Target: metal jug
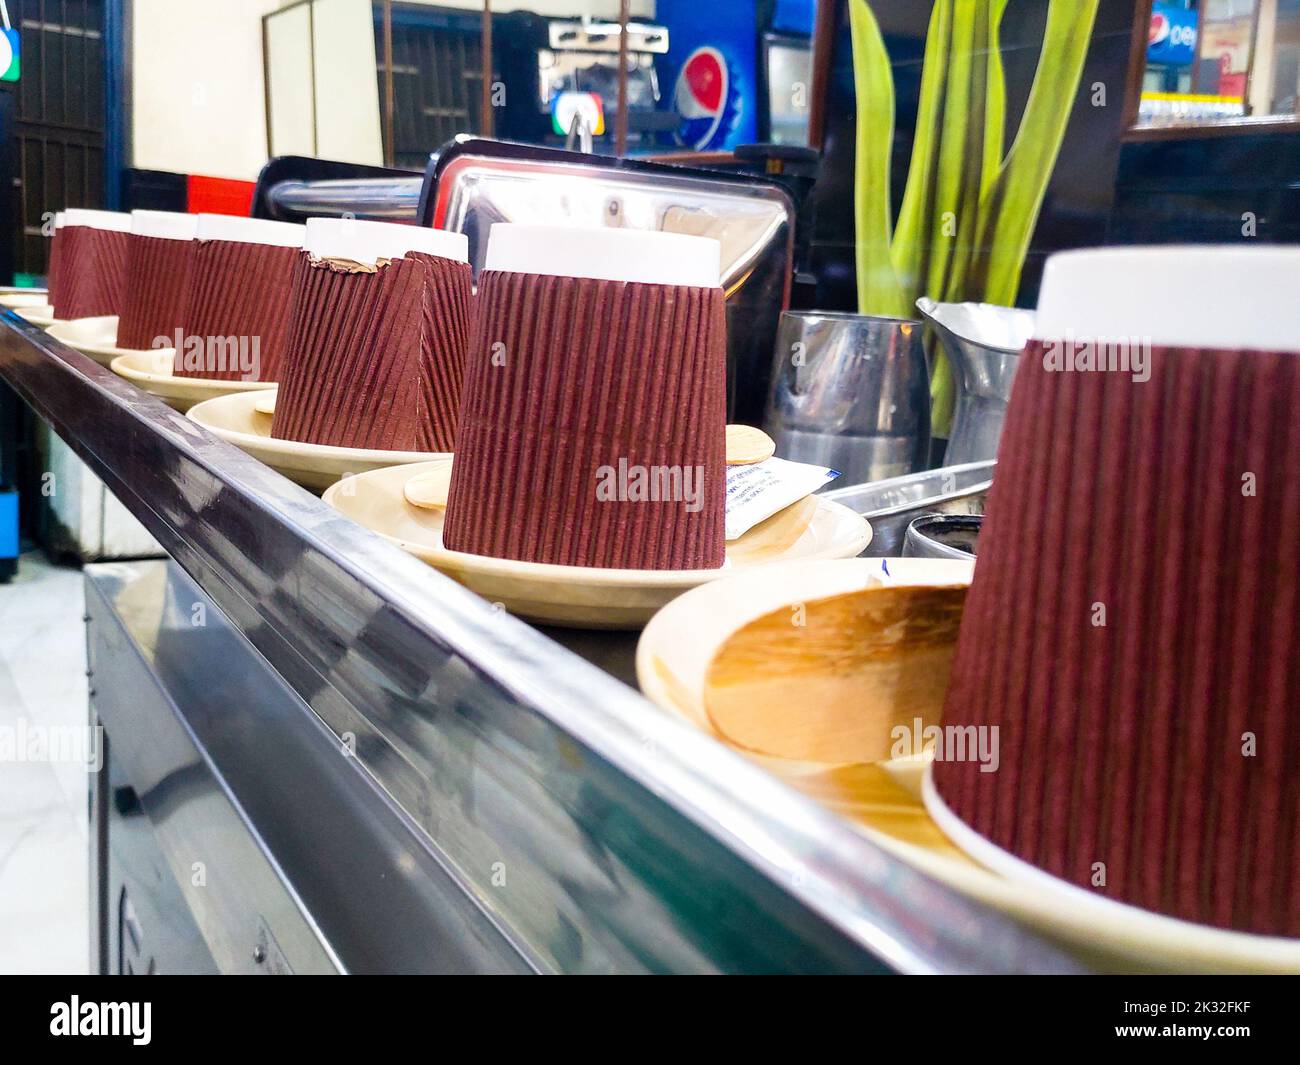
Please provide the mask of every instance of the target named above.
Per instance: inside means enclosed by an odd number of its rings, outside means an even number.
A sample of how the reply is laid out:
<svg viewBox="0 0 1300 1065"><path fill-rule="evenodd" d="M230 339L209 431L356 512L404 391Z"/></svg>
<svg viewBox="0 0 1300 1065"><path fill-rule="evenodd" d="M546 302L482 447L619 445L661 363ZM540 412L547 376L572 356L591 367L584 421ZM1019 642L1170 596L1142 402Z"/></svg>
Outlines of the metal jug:
<svg viewBox="0 0 1300 1065"><path fill-rule="evenodd" d="M940 303L924 297L916 301L919 312L934 329L952 364L958 392L952 429L944 461L947 466L995 459L1010 396L1022 353L1034 330L1035 314L1031 311L974 303Z"/></svg>
<svg viewBox="0 0 1300 1065"><path fill-rule="evenodd" d="M930 439L928 380L921 322L834 312L784 312L780 321L764 428L777 444L777 454L786 459L829 466L841 472L840 485L862 484L925 469Z"/></svg>

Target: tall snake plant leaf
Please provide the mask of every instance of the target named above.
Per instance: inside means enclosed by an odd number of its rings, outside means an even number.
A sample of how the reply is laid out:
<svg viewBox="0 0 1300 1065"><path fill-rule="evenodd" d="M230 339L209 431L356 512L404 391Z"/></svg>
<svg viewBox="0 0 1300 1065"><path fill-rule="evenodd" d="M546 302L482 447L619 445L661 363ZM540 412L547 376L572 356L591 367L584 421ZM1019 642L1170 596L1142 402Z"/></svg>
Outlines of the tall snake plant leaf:
<svg viewBox="0 0 1300 1065"><path fill-rule="evenodd" d="M989 0L955 0L948 64L946 99L939 131L939 162L933 212L930 222L930 258L924 293L943 300L953 274L960 234L965 209L969 204L969 177L983 161L984 99L972 97L972 90L980 80L977 49L983 42L978 35L979 11Z"/></svg>
<svg viewBox="0 0 1300 1065"><path fill-rule="evenodd" d="M988 27L988 77L983 176L981 183L981 200L986 197L1001 167L1004 152L1006 117L1006 89L1004 64L1001 52L1001 25L1009 0L993 0Z"/></svg>
<svg viewBox="0 0 1300 1065"><path fill-rule="evenodd" d="M952 222L955 232L947 274L937 291L941 300L954 301L962 299L967 274L979 238L981 191L987 154L985 143L988 102L992 0L963 0L970 8L970 32L964 91L955 103L964 105L968 115L957 177L959 194ZM950 80L950 94L961 87Z"/></svg>
<svg viewBox="0 0 1300 1065"><path fill-rule="evenodd" d="M913 312L899 283L891 256L892 225L890 190L890 165L894 125L894 85L889 58L876 20L866 0L848 0L856 93L856 158L855 203L857 290L860 313L894 317L910 317Z"/></svg>
<svg viewBox="0 0 1300 1065"><path fill-rule="evenodd" d="M945 196L944 185L951 189L951 199L936 204L934 239L927 290L923 293L948 302L962 299L966 276L979 237L981 193L990 152L986 140L989 130L988 106L994 53L989 46L994 37L994 0L956 0L941 150L941 199ZM932 423L938 434L947 434L955 404L956 390L951 367L945 353L938 351L932 361ZM960 121L949 121L954 114L962 116ZM1000 136L993 148L1000 153ZM1005 121L1004 109L998 120ZM994 102L1004 105L1004 97Z"/></svg>
<svg viewBox="0 0 1300 1065"><path fill-rule="evenodd" d="M924 293L923 286L929 272L930 248L930 221L933 216L939 164L938 133L943 118L948 70L947 64L952 32L953 0L935 0L928 29L914 139L907 183L893 240L893 260L898 280L908 300L913 303Z"/></svg>
<svg viewBox="0 0 1300 1065"><path fill-rule="evenodd" d="M970 298L1011 306L1018 296L1020 277L1037 220L1061 146L1077 92L1100 0L1051 0L1042 50L1024 115L1012 147L984 199L979 249L967 288Z"/></svg>

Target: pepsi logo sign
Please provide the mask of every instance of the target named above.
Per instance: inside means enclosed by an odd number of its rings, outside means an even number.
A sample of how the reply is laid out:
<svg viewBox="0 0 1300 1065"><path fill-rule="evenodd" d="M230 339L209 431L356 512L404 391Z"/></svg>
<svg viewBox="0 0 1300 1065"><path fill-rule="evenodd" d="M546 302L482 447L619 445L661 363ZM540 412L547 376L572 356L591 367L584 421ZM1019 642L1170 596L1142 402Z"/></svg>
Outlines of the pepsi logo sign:
<svg viewBox="0 0 1300 1065"><path fill-rule="evenodd" d="M1170 48L1194 48L1197 37L1197 28L1195 24L1175 24L1167 15L1157 12L1152 17L1149 39L1149 44L1154 46L1167 44Z"/></svg>
<svg viewBox="0 0 1300 1065"><path fill-rule="evenodd" d="M705 46L696 49L686 60L678 77L674 95L675 107L682 120L682 138L692 149L701 150L711 147L727 110L730 88L730 74L726 60L718 49Z"/></svg>

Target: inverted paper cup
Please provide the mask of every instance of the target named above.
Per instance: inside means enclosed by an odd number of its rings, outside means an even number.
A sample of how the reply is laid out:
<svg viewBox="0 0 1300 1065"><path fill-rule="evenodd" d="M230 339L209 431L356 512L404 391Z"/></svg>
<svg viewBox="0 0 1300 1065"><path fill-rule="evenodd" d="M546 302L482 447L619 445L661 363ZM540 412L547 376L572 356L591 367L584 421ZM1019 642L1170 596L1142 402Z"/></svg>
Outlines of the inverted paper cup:
<svg viewBox="0 0 1300 1065"><path fill-rule="evenodd" d="M47 301L52 307L57 293L61 287L63 274L63 248L64 244L62 230L65 223L66 213L62 211L55 214L47 265Z"/></svg>
<svg viewBox="0 0 1300 1065"><path fill-rule="evenodd" d="M719 285L719 245L708 238L619 230L495 225L490 234L486 266L479 283L479 323L467 368L444 539L449 550L529 562L622 569L707 569L722 566L724 556L725 400L725 297Z"/></svg>
<svg viewBox="0 0 1300 1065"><path fill-rule="evenodd" d="M313 219L308 222L306 250L296 269L293 298L294 312L272 427L273 437L317 445L390 451L451 452L455 437L462 378L473 313L472 280L464 235L414 226L351 220Z"/></svg>
<svg viewBox="0 0 1300 1065"><path fill-rule="evenodd" d="M1003 852L1105 898L1216 927L1285 936L1300 936L1300 541L1300 306L1291 290L1300 268L1300 250L1166 248L1069 252L1048 261L1038 316L1038 337L1028 348L1012 398L945 710L945 726L997 729L1001 767L986 773L973 761L940 760L934 768L935 793L947 812Z"/></svg>
<svg viewBox="0 0 1300 1065"><path fill-rule="evenodd" d="M116 315L120 313L125 290L127 248L130 228L130 215L116 212L82 209L68 209L63 214L63 224L56 226L54 271L56 275L50 294L55 318L65 320Z"/></svg>
<svg viewBox="0 0 1300 1065"><path fill-rule="evenodd" d="M197 215L171 212L134 211L127 252L127 275L117 335L117 347L125 349L150 349L159 338L166 338L166 346L175 346L175 331L182 327L197 233Z"/></svg>
<svg viewBox="0 0 1300 1065"><path fill-rule="evenodd" d="M176 350L175 376L208 379L277 382L280 362L288 338L293 276L305 237L305 227L295 224L229 216L199 214L189 282Z"/></svg>

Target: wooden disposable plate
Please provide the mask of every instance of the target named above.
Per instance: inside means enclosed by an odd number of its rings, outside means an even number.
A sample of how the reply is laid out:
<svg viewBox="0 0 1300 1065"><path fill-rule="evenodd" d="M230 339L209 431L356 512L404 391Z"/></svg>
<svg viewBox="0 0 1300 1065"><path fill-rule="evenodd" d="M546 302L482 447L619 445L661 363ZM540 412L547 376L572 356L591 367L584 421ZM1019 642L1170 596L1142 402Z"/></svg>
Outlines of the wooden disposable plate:
<svg viewBox="0 0 1300 1065"><path fill-rule="evenodd" d="M422 473L407 480L404 486L403 493L407 503L422 509L445 510L449 499L452 468L451 456L445 462L428 467Z"/></svg>
<svg viewBox="0 0 1300 1065"><path fill-rule="evenodd" d="M318 445L274 438L270 436L273 415L257 410L269 394L264 390L239 392L206 400L195 405L187 412L189 418L302 486L315 491L322 491L342 478L378 469L448 457L436 453L388 451Z"/></svg>
<svg viewBox="0 0 1300 1065"><path fill-rule="evenodd" d="M0 307L16 310L30 310L49 309L52 315L52 308L49 307L47 290L4 289L0 294Z"/></svg>
<svg viewBox="0 0 1300 1065"><path fill-rule="evenodd" d="M515 614L546 623L568 626L615 629L638 629L664 604L689 589L730 574L790 559L847 558L858 554L870 544L870 525L848 509L811 496L764 522L727 546L727 564L720 570L663 571L619 570L535 564L448 551L441 544L444 511L413 506L404 499L406 481L434 469L435 464L378 470L348 478L325 491L324 500L354 520L389 539L491 601L500 603Z"/></svg>
<svg viewBox="0 0 1300 1065"><path fill-rule="evenodd" d="M53 307L46 302L24 305L10 308L27 321L41 328L48 328L53 325L59 320L54 317Z"/></svg>
<svg viewBox="0 0 1300 1065"><path fill-rule="evenodd" d="M274 382L227 381L211 379L177 377L172 374L175 351L169 348L146 351L134 351L118 356L111 361L110 367L114 372L183 413L198 403L220 396L259 391L277 387Z"/></svg>
<svg viewBox="0 0 1300 1065"><path fill-rule="evenodd" d="M926 758L915 758L874 763L842 764L773 758L736 748L739 752L794 788L848 818L877 843L949 886L1017 918L1101 970L1128 972L1300 972L1300 941L1227 932L1172 919L1097 897L1031 868L1019 870L982 850L941 814L938 822L927 812ZM646 626L637 649L637 676L643 692L654 703L725 743L710 720L705 701L709 666L733 634L756 620L783 610L862 589L883 563L898 582L932 586L968 582L974 566L970 562L920 559L853 559L835 562L794 563L765 569L761 574L742 574L693 589L668 604Z"/></svg>
<svg viewBox="0 0 1300 1065"><path fill-rule="evenodd" d="M105 316L53 322L46 331L53 337L84 353L102 365L110 366L113 360L122 355L134 354L132 350L117 348L116 343L119 316ZM170 355L172 349L167 349Z"/></svg>
<svg viewBox="0 0 1300 1065"><path fill-rule="evenodd" d="M705 706L712 728L731 745L771 757L802 761L860 764L889 760L895 726L939 723L966 593L964 583L948 587L879 585L780 607L737 628L716 651L705 678Z"/></svg>

